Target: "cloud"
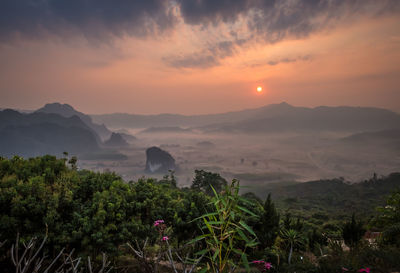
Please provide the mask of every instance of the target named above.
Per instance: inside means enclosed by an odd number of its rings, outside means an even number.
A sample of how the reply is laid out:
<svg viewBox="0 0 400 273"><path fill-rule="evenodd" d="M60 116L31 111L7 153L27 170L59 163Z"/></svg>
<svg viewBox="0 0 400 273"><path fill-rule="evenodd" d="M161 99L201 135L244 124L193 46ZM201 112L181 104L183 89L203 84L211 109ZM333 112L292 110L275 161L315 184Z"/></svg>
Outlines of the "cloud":
<svg viewBox="0 0 400 273"><path fill-rule="evenodd" d="M400 1L395 0L260 0L115 0L3 0L0 3L0 40L7 41L13 37L32 38L40 38L52 35L57 36L82 35L88 39L107 40L126 35L133 36L158 35L164 31L173 28L179 19L183 19L184 23L189 25L216 26L222 23L233 24L244 18L249 31L268 42L276 42L289 37L304 37L341 19L368 14L374 16L380 16L389 12L400 12Z"/></svg>
<svg viewBox="0 0 400 273"><path fill-rule="evenodd" d="M370 17L381 16L392 13L400 13L400 0L383 0L379 1L371 0L268 0L222 0L218 1L212 0L183 0L179 2L180 14L185 24L197 26L202 26L202 29L210 29L215 30L217 26L231 26L230 35L231 47L227 54L220 54L218 50L210 50L209 46L204 49L194 53L181 56L170 57L165 59L168 65L180 68L206 68L219 65L223 59L234 54L236 48L245 45L249 42L276 43L288 39L301 39L319 31L335 27L338 24L346 25L362 17ZM296 57L265 61L269 65L274 65L304 60L303 57ZM235 43L238 39L245 41L240 44ZM219 35L224 36L224 28Z"/></svg>
<svg viewBox="0 0 400 273"><path fill-rule="evenodd" d="M59 36L63 37L67 36L82 35L88 39L103 41L112 39L126 35L133 35L137 36L155 34L169 28L173 27L176 19L173 8L168 1L160 0L117 0L113 1L107 0L2 0L0 3L0 40L6 41L15 37L30 38L41 38L51 36Z"/></svg>
<svg viewBox="0 0 400 273"><path fill-rule="evenodd" d="M48 39L56 36L65 39L76 36L84 37L93 44L100 43L107 43L115 39L127 36L143 37L163 35L170 30L174 30L179 23L190 27L196 36L198 31L205 31L204 46L193 53L164 57L163 60L170 66L178 68L206 68L219 65L224 58L234 55L238 48L251 42L262 43L274 43L287 39L297 39L306 37L313 33L342 24L348 24L360 17L365 16L371 17L400 12L400 1L395 0L237 0L48 0L0 0L0 42L7 43L16 39ZM273 65L286 60L271 60L268 64Z"/></svg>
<svg viewBox="0 0 400 273"><path fill-rule="evenodd" d="M206 27L212 24L235 22L241 17L246 17L248 29L263 40L271 43L280 41L287 38L301 38L321 29L328 27L342 19L355 18L359 15L379 16L389 13L399 13L400 9L400 1L396 0L324 0L223 0L219 1L211 0L181 0L180 5L180 10L185 23L196 25L200 24Z"/></svg>
<svg viewBox="0 0 400 273"><path fill-rule="evenodd" d="M164 58L165 63L171 67L180 68L207 68L219 65L221 60L229 56L233 56L236 51L237 46L239 46L246 42L245 40L236 40L232 41L222 41L208 47L198 52L181 56L171 56Z"/></svg>
<svg viewBox="0 0 400 273"><path fill-rule="evenodd" d="M217 0L219 1L211 0L180 0L180 11L186 23L191 24L201 24L206 25L213 24L217 24L221 22L231 22L237 20L240 15L247 13L249 9L253 7L253 6L256 1L244 0Z"/></svg>
<svg viewBox="0 0 400 273"><path fill-rule="evenodd" d="M305 56L301 56L294 58L284 58L272 60L267 61L266 63L271 66L273 66L277 65L281 63L292 63L300 61L306 61L311 59L311 55L303 55ZM260 66L259 64L258 66Z"/></svg>

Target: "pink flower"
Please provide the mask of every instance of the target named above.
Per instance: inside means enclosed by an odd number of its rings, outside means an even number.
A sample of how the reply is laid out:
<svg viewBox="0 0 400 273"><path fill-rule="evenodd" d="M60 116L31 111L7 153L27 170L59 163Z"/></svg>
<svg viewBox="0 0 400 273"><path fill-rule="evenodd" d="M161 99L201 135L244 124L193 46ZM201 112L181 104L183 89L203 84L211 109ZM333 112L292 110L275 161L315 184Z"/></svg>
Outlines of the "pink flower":
<svg viewBox="0 0 400 273"><path fill-rule="evenodd" d="M259 265L259 269L264 271L265 270L270 270L270 269L272 266L272 264L268 262L266 262L262 260L254 260L256 261L252 261L251 263Z"/></svg>
<svg viewBox="0 0 400 273"><path fill-rule="evenodd" d="M154 225L155 227L161 225L159 224L164 223L164 220L156 220L154 223Z"/></svg>
<svg viewBox="0 0 400 273"><path fill-rule="evenodd" d="M363 268L359 270L359 272L363 272L370 273L370 268L366 267L368 268Z"/></svg>
<svg viewBox="0 0 400 273"><path fill-rule="evenodd" d="M162 241L166 241L170 238L167 236L163 236L162 239Z"/></svg>

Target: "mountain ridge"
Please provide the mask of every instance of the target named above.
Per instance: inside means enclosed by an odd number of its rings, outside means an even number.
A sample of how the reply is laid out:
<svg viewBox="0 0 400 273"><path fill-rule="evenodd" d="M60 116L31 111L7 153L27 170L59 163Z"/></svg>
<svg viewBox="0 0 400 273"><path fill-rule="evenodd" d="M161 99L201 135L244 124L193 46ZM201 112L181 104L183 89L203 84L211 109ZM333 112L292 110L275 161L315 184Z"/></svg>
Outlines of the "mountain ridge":
<svg viewBox="0 0 400 273"><path fill-rule="evenodd" d="M0 112L0 156L11 157L15 155L19 155L25 157L30 157L48 154L60 156L66 151L72 154L78 154L88 152L92 152L100 150L99 144L93 131L77 116L73 116L68 118L57 114L38 112L28 114L24 114L14 110L8 109Z"/></svg>
<svg viewBox="0 0 400 273"><path fill-rule="evenodd" d="M327 130L331 129L335 130L366 131L400 128L400 115L392 111L386 109L370 107L337 106L333 107L327 106L320 106L312 108L293 106L285 102L278 104L271 104L262 107L218 114L185 116L186 115L172 114L146 115L126 114L117 114L94 115L92 116L95 121L103 123L111 127L139 128L160 127L171 127L175 126L196 128L210 132L256 132L283 131L279 126L292 130L302 126L306 126L319 130Z"/></svg>
<svg viewBox="0 0 400 273"><path fill-rule="evenodd" d="M93 122L92 118L90 116L78 111L68 104L62 104L57 102L55 103L47 103L42 107L35 111L36 112L51 113L58 114L65 117L77 116L89 127L96 132L99 137L100 142L110 137L112 132L103 124L98 124Z"/></svg>

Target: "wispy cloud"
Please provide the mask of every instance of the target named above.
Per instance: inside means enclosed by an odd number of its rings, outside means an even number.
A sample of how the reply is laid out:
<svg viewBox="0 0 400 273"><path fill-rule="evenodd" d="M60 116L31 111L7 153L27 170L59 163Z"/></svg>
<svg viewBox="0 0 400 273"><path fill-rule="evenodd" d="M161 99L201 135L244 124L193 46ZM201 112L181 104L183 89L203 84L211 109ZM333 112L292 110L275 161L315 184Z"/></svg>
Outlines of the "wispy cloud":
<svg viewBox="0 0 400 273"><path fill-rule="evenodd" d="M233 56L236 52L236 48L246 42L245 40L235 40L233 41L223 41L209 46L201 51L190 54L178 56L169 56L164 58L164 62L168 65L172 67L179 68L207 68L219 65L221 60L227 57Z"/></svg>
<svg viewBox="0 0 400 273"><path fill-rule="evenodd" d="M283 40L303 38L322 30L333 27L337 24L345 24L360 16L380 16L391 13L396 14L400 13L400 0L284 0L145 0L87 0L83 1L71 0L1 0L0 5L0 43L8 43L16 37L20 39L48 39L54 37L83 37L93 44L109 43L116 39L128 36L133 37L159 37L171 30L176 30L178 25L182 24L193 30L195 37L200 28L203 33L217 29L221 34L219 38L214 35L204 35L204 43L198 46L191 52L166 56L162 59L168 66L179 68L207 68L220 65L225 58L235 55L240 48L250 43L275 43ZM299 61L299 58L283 58L265 61L269 65ZM94 62L95 66L104 64Z"/></svg>
<svg viewBox="0 0 400 273"><path fill-rule="evenodd" d="M335 1L327 0L224 0L118 0L114 1L104 0L87 0L83 1L67 0L1 0L0 5L0 39L5 41L15 36L21 36L27 38L42 37L48 35L82 35L90 39L106 40L127 35L131 36L160 35L163 31L174 27L179 18L183 18L185 24L192 25L201 25L205 28L225 23L233 24L241 18L246 18L247 26L258 37L270 42L274 42L291 37L303 37L332 23L347 17L354 17L362 15L380 16L387 13L398 13L400 9L400 2L396 0L339 0Z"/></svg>

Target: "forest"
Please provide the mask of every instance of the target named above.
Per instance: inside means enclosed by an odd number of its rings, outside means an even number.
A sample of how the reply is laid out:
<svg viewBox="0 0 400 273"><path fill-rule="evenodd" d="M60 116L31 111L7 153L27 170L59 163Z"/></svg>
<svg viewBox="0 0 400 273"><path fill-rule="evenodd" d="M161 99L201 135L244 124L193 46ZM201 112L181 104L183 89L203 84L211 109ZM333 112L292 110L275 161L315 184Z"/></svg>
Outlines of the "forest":
<svg viewBox="0 0 400 273"><path fill-rule="evenodd" d="M228 181L219 174L197 169L190 187L179 188L173 171L161 179L143 177L135 181L124 181L118 174L111 172L96 172L78 168L77 158L65 153L63 158L47 156L26 159L16 156L10 159L0 158L0 268L5 272L204 272L392 272L400 270L400 174L394 173L386 177L376 177L359 184L349 185L339 178L331 181L318 181L281 186L265 191L265 198L260 198L249 190L241 188L238 180Z"/></svg>

